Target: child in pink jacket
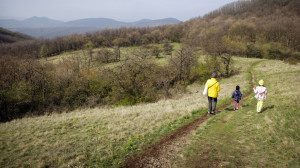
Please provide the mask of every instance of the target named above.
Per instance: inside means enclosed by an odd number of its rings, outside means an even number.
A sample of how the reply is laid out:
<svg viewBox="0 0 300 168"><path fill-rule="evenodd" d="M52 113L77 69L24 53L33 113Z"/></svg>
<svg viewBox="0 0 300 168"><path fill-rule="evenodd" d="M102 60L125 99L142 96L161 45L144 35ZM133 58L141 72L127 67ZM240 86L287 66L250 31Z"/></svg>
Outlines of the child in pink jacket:
<svg viewBox="0 0 300 168"><path fill-rule="evenodd" d="M263 100L265 100L266 99L267 91L266 87L264 87L264 81L262 80L259 81L259 87L258 85L255 89L254 87L253 90L255 94L255 98L256 98L258 102L257 103L257 112L260 113L262 109L263 104Z"/></svg>

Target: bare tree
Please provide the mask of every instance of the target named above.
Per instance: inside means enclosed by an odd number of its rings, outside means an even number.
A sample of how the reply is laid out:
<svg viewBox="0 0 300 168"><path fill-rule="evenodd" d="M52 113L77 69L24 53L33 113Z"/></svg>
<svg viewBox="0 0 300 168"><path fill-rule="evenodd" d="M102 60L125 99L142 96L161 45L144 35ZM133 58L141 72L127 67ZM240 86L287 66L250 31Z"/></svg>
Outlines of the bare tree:
<svg viewBox="0 0 300 168"><path fill-rule="evenodd" d="M180 84L185 83L186 80L189 79L190 71L192 66L197 62L197 58L195 54L193 52L193 48L185 46L186 47L183 47L179 50L176 53L170 60L170 64L175 70L177 78Z"/></svg>

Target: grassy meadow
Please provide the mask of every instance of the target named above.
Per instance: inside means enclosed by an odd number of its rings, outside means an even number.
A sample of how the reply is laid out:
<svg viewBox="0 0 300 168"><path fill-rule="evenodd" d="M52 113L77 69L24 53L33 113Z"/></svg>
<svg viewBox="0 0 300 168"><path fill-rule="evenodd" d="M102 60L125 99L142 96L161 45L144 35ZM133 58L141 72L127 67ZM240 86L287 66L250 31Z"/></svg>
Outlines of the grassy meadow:
<svg viewBox="0 0 300 168"><path fill-rule="evenodd" d="M78 59L82 61L89 58L87 58L89 54L87 50L75 50L77 51L73 51L65 52L61 54L47 58L42 58L41 60L48 63L52 63L57 64L67 59ZM121 58L120 59L121 61L129 57L132 57L135 53L144 52L144 50L142 50L140 46L132 47L120 47L120 54ZM162 53L160 53L160 58L155 60L157 61L156 62L162 65L168 64L167 63L168 59L171 55L166 55ZM173 52L172 50L173 55L181 46L181 43L170 43L173 47ZM93 57L97 57L97 52L104 48L94 48L93 51ZM161 51L163 47L162 45L164 44L153 44L153 45L158 47ZM96 61L92 63L94 67L96 67L101 66L99 65L101 64ZM106 65L104 66L111 66L119 63L110 63ZM110 48L104 47L105 48L111 50L114 48Z"/></svg>
<svg viewBox="0 0 300 168"><path fill-rule="evenodd" d="M109 167L119 167L124 164L125 159L137 152L141 152L146 146L153 143L163 136L171 131L176 129L200 115L206 113L207 98L202 96L203 84L197 83L187 86L184 92L178 93L173 99L163 99L155 103L141 104L133 106L108 107L79 109L67 113L46 115L37 117L18 119L8 122L0 124L0 150L1 148L0 163L0 167ZM229 97L237 84L241 85L241 89L244 93L250 89L250 77L249 70L252 64L258 61L257 59L250 59L235 57L236 67L240 69L240 73L230 78L220 80L221 88L218 105L231 101Z"/></svg>
<svg viewBox="0 0 300 168"><path fill-rule="evenodd" d="M246 103L238 111L234 111L232 106L226 109L221 113L211 118L197 133L193 138L193 142L186 147L183 158L179 158L178 167L299 167L300 163L300 101L299 103L300 90L298 86L300 82L299 74L300 70L300 65L289 65L281 61L271 60L266 60L259 63L254 66L255 81L256 85L260 79L264 79L268 92L267 100L264 101L262 113L256 113L256 100L253 95L246 100L241 100Z"/></svg>

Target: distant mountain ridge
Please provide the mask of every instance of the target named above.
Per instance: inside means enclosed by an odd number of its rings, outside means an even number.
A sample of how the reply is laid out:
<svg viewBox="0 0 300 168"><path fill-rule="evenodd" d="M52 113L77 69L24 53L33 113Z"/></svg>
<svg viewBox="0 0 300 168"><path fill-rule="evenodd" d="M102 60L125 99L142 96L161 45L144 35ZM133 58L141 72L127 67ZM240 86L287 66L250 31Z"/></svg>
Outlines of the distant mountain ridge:
<svg viewBox="0 0 300 168"><path fill-rule="evenodd" d="M7 29L24 27L31 28L44 27L55 26L59 25L63 23L62 21L59 21L51 19L44 17L32 17L27 19L19 21L20 20L10 19L0 19L0 27L9 28Z"/></svg>
<svg viewBox="0 0 300 168"><path fill-rule="evenodd" d="M65 22L64 25L67 26L75 26L84 27L93 26L100 27L110 25L114 25L125 24L125 22L117 21L113 19L105 18L85 18L87 19L72 20L74 21Z"/></svg>
<svg viewBox="0 0 300 168"><path fill-rule="evenodd" d="M39 38L37 37L51 38L59 36L70 35L68 34L78 33L78 34L110 28L131 27L147 27L160 26L168 24L176 24L182 22L177 19L173 18L158 19L156 20L144 19L134 22L126 22L118 21L113 19L105 18L92 18L80 19L66 22L50 19L46 17L37 17L35 16L21 21L12 19L0 19L0 27L8 29L12 31L16 31L34 37Z"/></svg>

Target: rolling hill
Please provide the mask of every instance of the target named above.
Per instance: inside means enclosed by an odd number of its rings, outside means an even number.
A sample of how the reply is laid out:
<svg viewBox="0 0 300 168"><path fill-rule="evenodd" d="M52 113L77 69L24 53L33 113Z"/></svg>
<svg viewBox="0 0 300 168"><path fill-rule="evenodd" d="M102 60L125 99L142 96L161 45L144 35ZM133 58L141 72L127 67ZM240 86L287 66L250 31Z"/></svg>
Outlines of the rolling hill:
<svg viewBox="0 0 300 168"><path fill-rule="evenodd" d="M28 36L17 32L13 32L6 29L0 27L0 43L11 43L19 41L28 40L32 39L32 38Z"/></svg>

